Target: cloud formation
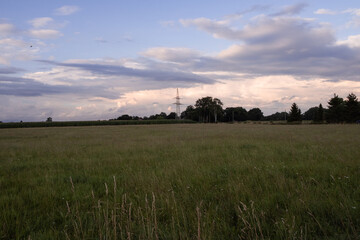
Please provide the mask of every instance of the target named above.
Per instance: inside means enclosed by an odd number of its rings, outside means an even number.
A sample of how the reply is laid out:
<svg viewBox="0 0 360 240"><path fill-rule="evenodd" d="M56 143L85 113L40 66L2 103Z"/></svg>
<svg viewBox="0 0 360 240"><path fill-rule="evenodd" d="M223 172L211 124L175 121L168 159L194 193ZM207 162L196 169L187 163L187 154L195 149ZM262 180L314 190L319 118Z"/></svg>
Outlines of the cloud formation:
<svg viewBox="0 0 360 240"><path fill-rule="evenodd" d="M5 37L15 33L15 29L14 25L13 25L9 23L1 23L0 21L0 37Z"/></svg>
<svg viewBox="0 0 360 240"><path fill-rule="evenodd" d="M0 38L0 64L8 65L9 64L14 60L29 60L33 59L36 54L38 50L37 48L29 48L29 43L19 39L16 39L8 37L6 38Z"/></svg>
<svg viewBox="0 0 360 240"><path fill-rule="evenodd" d="M13 60L51 59L46 55L40 55L40 48L37 43L47 44L63 35L59 30L61 26L51 17L34 18L29 21L30 29L20 30L10 23L0 20L0 64L5 64L0 69L0 99L4 104L0 105L0 112L10 115L16 108L16 119L24 119L34 114L42 119L52 115L55 120L112 118L122 114L141 115L148 115L173 109L171 104L176 91L179 87L185 104L192 104L200 97L210 95L222 99L226 106L259 107L269 114L278 111L284 111L294 100L304 109L326 102L333 92L344 95L352 91L360 93L360 35L349 36L340 42L336 37L335 28L316 19L305 18L298 16L308 5L301 3L275 10L270 6L256 6L230 14L216 20L206 17L191 18L162 22L162 24L186 32L186 28L193 28L207 33L218 40L222 49L215 52L208 45L207 39L203 39L204 45L201 51L185 47L187 43L181 42L155 47L141 45L142 52L138 52L138 57L130 58L108 58L101 55L107 53L89 53L92 59L74 59L64 53L65 62L38 60L35 65L30 62L29 67L38 66L39 62L44 64L37 71L27 72L19 68L10 67ZM319 9L313 14L339 14L352 20L351 27L356 26L360 13L358 9L337 10ZM55 14L64 16L72 14L80 9L75 6L64 6L56 10ZM102 43L119 43L116 39L106 39L92 35L89 39ZM56 59L60 48L50 53ZM75 39L65 38L67 45ZM26 116L19 114L24 109L28 112ZM266 12L260 15L254 15L259 11Z"/></svg>
<svg viewBox="0 0 360 240"><path fill-rule="evenodd" d="M53 85L40 82L33 79L20 77L16 77L0 75L0 95L6 95L28 97L35 97L47 95L76 94L74 95L81 96L102 97L111 99L113 98L117 98L121 95L118 93L111 92L101 86L89 86L73 85L73 86L57 84Z"/></svg>
<svg viewBox="0 0 360 240"><path fill-rule="evenodd" d="M60 37L64 35L63 34L57 30L51 29L32 29L30 30L29 31L29 35L36 38L43 39L55 39Z"/></svg>
<svg viewBox="0 0 360 240"><path fill-rule="evenodd" d="M53 19L49 17L42 17L40 18L35 18L29 21L30 24L35 28L39 28L46 27L49 23L53 22Z"/></svg>
<svg viewBox="0 0 360 240"><path fill-rule="evenodd" d="M64 16L66 15L70 15L80 10L81 9L77 6L71 5L67 5L63 6L55 10L55 15L60 15Z"/></svg>
<svg viewBox="0 0 360 240"><path fill-rule="evenodd" d="M329 9L319 9L313 13L316 13L314 14L325 15L334 15L338 13L335 11L333 11Z"/></svg>
<svg viewBox="0 0 360 240"><path fill-rule="evenodd" d="M353 42L351 46L346 44L341 45L337 44L334 32L330 26L325 24L318 24L315 22L307 19L296 17L284 17L260 16L253 19L250 23L239 29L234 28L227 24L223 24L213 20L203 18L182 20L179 21L185 26L195 26L199 29L207 32L218 38L228 39L237 42L228 48L220 52L216 58L202 58L199 62L195 63L195 67L204 70L222 70L239 72L252 74L271 75L284 74L307 78L316 76L335 81L342 80L342 79L360 81L360 49ZM351 40L354 42L358 38Z"/></svg>
<svg viewBox="0 0 360 240"><path fill-rule="evenodd" d="M298 14L304 10L304 8L308 6L308 4L304 3L298 3L298 4L286 6L280 11L271 15L272 16L289 16Z"/></svg>
<svg viewBox="0 0 360 240"><path fill-rule="evenodd" d="M188 62L199 57L201 55L198 51L186 48L171 48L161 47L157 47L155 48L151 48L142 53L143 56L160 60L179 63L180 62Z"/></svg>
<svg viewBox="0 0 360 240"><path fill-rule="evenodd" d="M119 76L134 77L155 82L169 83L173 82L194 84L198 83L209 84L216 82L212 79L208 78L197 75L190 72L186 72L177 70L171 70L151 69L146 69L132 68L126 67L119 65L101 64L87 63L62 63L51 61L44 60L40 62L42 62L54 65L81 69L92 73L101 75L118 77Z"/></svg>
<svg viewBox="0 0 360 240"><path fill-rule="evenodd" d="M20 29L14 26L13 24L6 22L0 20L0 64L9 65L15 60L26 61L34 59L38 55L42 49L49 45L42 40L49 40L56 39L64 35L57 29L62 27L67 23L56 23L52 18L48 17L42 17L40 18L36 18L26 21L31 25L31 29Z"/></svg>
<svg viewBox="0 0 360 240"><path fill-rule="evenodd" d="M13 74L21 72L25 71L24 70L24 69L13 67L0 67L0 74Z"/></svg>

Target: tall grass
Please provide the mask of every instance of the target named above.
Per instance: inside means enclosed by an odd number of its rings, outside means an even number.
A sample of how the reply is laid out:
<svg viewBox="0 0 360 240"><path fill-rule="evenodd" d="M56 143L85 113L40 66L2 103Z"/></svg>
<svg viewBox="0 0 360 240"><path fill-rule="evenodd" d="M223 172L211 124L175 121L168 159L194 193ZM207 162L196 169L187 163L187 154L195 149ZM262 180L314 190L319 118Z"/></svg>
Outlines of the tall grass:
<svg viewBox="0 0 360 240"><path fill-rule="evenodd" d="M360 131L357 125L337 125L305 126L230 124L206 125L109 126L33 129L1 129L0 137L0 239L207 239L358 239L360 230L360 189L360 153L358 136Z"/></svg>

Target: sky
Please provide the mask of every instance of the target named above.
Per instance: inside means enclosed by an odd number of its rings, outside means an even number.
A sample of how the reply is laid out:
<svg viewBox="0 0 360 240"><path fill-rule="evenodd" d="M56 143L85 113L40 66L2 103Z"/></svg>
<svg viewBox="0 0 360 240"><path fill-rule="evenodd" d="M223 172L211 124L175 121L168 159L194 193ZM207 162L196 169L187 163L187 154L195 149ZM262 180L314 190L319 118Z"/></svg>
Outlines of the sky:
<svg viewBox="0 0 360 240"><path fill-rule="evenodd" d="M289 110L292 103L296 102L303 112L321 103L326 107L328 101L335 93L344 98L351 92L360 97L360 4L359 0L339 1L284 1L186 0L179 1L171 0L63 0L59 1L39 0L0 0L0 121L44 121L50 116L55 121L82 120L106 120L126 114L143 117L162 112L175 112L176 89L179 89L183 110L189 105L193 105L197 99L208 96L219 98L224 103L224 108L241 106L248 110L257 107L266 115Z"/></svg>

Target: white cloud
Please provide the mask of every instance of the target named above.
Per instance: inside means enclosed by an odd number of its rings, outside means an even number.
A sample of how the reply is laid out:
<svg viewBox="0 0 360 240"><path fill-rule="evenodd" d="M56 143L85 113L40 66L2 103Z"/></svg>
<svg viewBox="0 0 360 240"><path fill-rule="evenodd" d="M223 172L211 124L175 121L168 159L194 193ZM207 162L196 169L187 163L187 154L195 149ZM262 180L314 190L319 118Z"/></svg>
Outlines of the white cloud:
<svg viewBox="0 0 360 240"><path fill-rule="evenodd" d="M30 24L35 28L39 28L46 27L49 23L53 22L53 19L49 17L42 17L40 18L35 18L29 21Z"/></svg>
<svg viewBox="0 0 360 240"><path fill-rule="evenodd" d="M319 9L313 13L316 13L314 14L325 15L333 15L338 14L336 13L338 12L327 9Z"/></svg>
<svg viewBox="0 0 360 240"><path fill-rule="evenodd" d="M22 40L10 38L3 38L1 39L0 40L0 64L9 64L14 60L29 60L33 59L36 54L39 50L38 48L30 48L29 43L26 42Z"/></svg>
<svg viewBox="0 0 360 240"><path fill-rule="evenodd" d="M314 106L318 106L321 102L325 108L329 99L336 93L343 97L352 92L360 96L360 83L347 81L339 82L329 82L319 78L315 78L308 81L299 80L291 76L277 75L252 78L241 77L230 80L224 80L215 84L208 84L179 89L182 104L181 111L184 111L187 105L193 105L197 99L207 96L212 96L221 99L225 107L242 106L248 110L258 106L266 115L281 111L288 110L295 100L303 112ZM0 104L0 111L3 117L1 121L21 121L43 121L50 116L56 121L67 120L91 120L115 118L124 114L143 116L148 116L156 113L173 111L172 104L176 95L176 88L164 88L155 90L137 90L126 92L118 99L109 99L98 97L84 97L78 93L63 95L46 95L34 97L22 97L12 98L0 95L0 101L7 104Z"/></svg>
<svg viewBox="0 0 360 240"><path fill-rule="evenodd" d="M345 13L349 13L353 15L360 16L360 9L354 8L350 8L342 12Z"/></svg>
<svg viewBox="0 0 360 240"><path fill-rule="evenodd" d="M70 15L80 10L81 9L77 6L71 5L66 5L64 6L63 6L55 10L55 15Z"/></svg>
<svg viewBox="0 0 360 240"><path fill-rule="evenodd" d="M8 36L14 33L15 32L15 28L12 24L6 23L0 23L0 36Z"/></svg>
<svg viewBox="0 0 360 240"><path fill-rule="evenodd" d="M55 39L60 37L64 35L63 34L57 30L51 29L32 29L27 33L33 37L43 39Z"/></svg>
<svg viewBox="0 0 360 240"><path fill-rule="evenodd" d="M352 48L360 48L360 35L355 35L354 36L350 36L345 40L336 42L338 43L336 44L342 45L346 45Z"/></svg>

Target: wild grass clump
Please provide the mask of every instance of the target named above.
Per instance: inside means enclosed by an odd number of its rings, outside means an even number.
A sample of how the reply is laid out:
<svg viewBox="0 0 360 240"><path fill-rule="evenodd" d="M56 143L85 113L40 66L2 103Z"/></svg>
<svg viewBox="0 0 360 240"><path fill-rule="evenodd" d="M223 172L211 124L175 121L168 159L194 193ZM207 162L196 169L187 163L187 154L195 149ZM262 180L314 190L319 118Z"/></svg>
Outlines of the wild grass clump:
<svg viewBox="0 0 360 240"><path fill-rule="evenodd" d="M197 124L193 125L110 126L28 129L0 129L0 239L358 239L360 230L360 193L359 189L360 175L360 153L358 137L360 130L356 125L273 125L251 124Z"/></svg>

